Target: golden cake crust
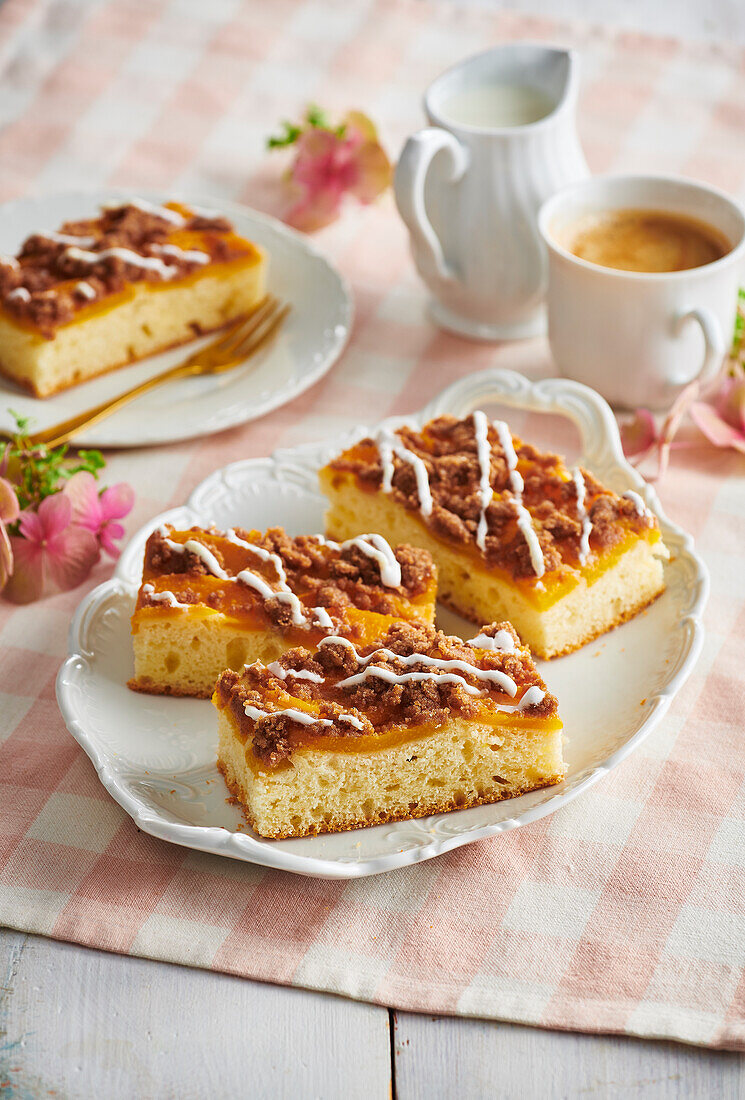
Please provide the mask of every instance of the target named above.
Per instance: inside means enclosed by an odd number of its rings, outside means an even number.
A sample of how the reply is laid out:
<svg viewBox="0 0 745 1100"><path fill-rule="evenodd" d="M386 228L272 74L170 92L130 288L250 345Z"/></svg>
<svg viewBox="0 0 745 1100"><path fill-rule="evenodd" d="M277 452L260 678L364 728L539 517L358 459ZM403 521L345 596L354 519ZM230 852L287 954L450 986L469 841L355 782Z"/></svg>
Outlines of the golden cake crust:
<svg viewBox="0 0 745 1100"><path fill-rule="evenodd" d="M537 671L527 648L521 647L515 631L508 623L495 623L483 628L471 644L428 626L396 622L378 643L356 648L343 638L326 638L314 654L303 648L291 649L269 667L259 664L247 666L242 673L226 670L216 682L215 706L230 710L244 743L250 740L255 757L272 768L307 745L381 736L390 731L443 726L454 712L470 720L486 710L517 709L531 719L556 718L557 704ZM298 699L309 713L323 721L310 725L301 724L288 710ZM507 648L485 649L490 639ZM251 716L247 709L263 713L262 717ZM519 702L537 699L523 708ZM427 677L437 674L442 682Z"/></svg>
<svg viewBox="0 0 745 1100"><path fill-rule="evenodd" d="M492 493L485 509L481 490L482 472L475 415L460 420L447 415L432 420L419 431L405 426L396 430L397 442L424 464L431 498L431 513L424 515L415 465L395 452L391 455L392 475L389 490L391 498L411 512L416 512L436 537L472 553L488 566L499 568L516 580L529 580L536 576L531 548L518 522L513 470L495 422L484 420L488 459L488 483ZM514 468L523 484L521 496L539 545L546 579L562 570L582 568L583 518L589 520L589 555L601 555L619 545L631 533L641 536L657 529L656 519L646 510L640 510L634 500L617 495L597 481L586 469L578 468L579 479L570 472L559 455L538 450L510 434L509 439L518 463ZM362 488L375 492L383 490L385 472L380 440L367 437L329 463L325 471L333 483L334 474L352 474ZM483 508L486 530L482 547L478 543L478 531Z"/></svg>
<svg viewBox="0 0 745 1100"><path fill-rule="evenodd" d="M218 214L204 216L174 201L161 207L128 203L103 210L99 217L64 223L58 232L32 234L23 244L16 258L0 261L0 307L6 318L46 339L52 339L58 330L78 318L88 316L135 284L174 285L188 277L203 273L216 265L258 260L260 254L255 245L237 235L229 221Z"/></svg>
<svg viewBox="0 0 745 1100"><path fill-rule="evenodd" d="M388 550L397 564L400 584L385 584L378 559L360 549L359 538L341 547L318 536L288 536L282 528L271 528L264 533L238 527L229 532L194 527L186 531L175 531L169 524L153 531L146 543L142 585L139 591L135 614L145 608L168 608L159 598L162 591L172 592L181 604L191 606L201 604L234 617L262 614L279 629L290 630L297 605L280 594L289 590L296 595L305 614L318 607L324 608L336 627L342 627L347 608L394 616L401 614L401 601L411 601L431 593L437 574L428 551L402 544ZM271 599L236 578L244 568L260 576L277 593ZM198 553L188 547L195 541L208 550L220 571L228 574L227 578L215 577ZM277 562L281 565L284 581L280 584Z"/></svg>

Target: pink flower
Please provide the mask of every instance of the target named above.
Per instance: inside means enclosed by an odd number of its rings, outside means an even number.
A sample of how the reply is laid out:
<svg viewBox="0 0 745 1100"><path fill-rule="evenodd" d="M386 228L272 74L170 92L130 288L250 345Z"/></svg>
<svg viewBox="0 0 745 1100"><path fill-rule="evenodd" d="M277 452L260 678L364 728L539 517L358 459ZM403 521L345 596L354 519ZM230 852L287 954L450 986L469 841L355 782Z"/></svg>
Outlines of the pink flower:
<svg viewBox="0 0 745 1100"><path fill-rule="evenodd" d="M16 522L20 513L18 501L12 484L4 478L0 476L0 590L2 590L13 570L13 553L10 539L5 525Z"/></svg>
<svg viewBox="0 0 745 1100"><path fill-rule="evenodd" d="M285 220L297 228L311 232L328 224L338 216L345 194L354 195L361 203L370 203L382 193L390 183L392 170L388 157L378 141L375 128L370 120L360 112L350 112L346 117L342 133L312 126L302 132L296 142L297 153L289 174L290 181L300 193L298 200L287 212Z"/></svg>
<svg viewBox="0 0 745 1100"><path fill-rule="evenodd" d="M14 570L5 590L7 597L17 603L27 603L42 596L48 577L61 589L74 588L85 579L100 555L98 544L92 532L72 522L73 507L69 498L62 491L43 499L36 513L26 510L19 515L19 535L10 538L14 560Z"/></svg>
<svg viewBox="0 0 745 1100"><path fill-rule="evenodd" d="M656 424L652 413L647 408L638 408L631 419L625 422L621 427L620 431L623 449L627 458L636 457L638 462L642 461L650 452L657 438Z"/></svg>
<svg viewBox="0 0 745 1100"><path fill-rule="evenodd" d="M92 474L82 471L72 475L62 492L71 501L73 522L93 533L99 546L113 559L118 558L120 551L114 540L122 538L125 532L123 525L116 521L128 515L132 508L134 500L134 492L127 483L119 483L99 493L98 484Z"/></svg>
<svg viewBox="0 0 745 1100"><path fill-rule="evenodd" d="M711 400L693 403L690 408L691 418L700 430L715 447L729 447L745 454L745 378L728 376L717 393L713 394Z"/></svg>
<svg viewBox="0 0 745 1100"><path fill-rule="evenodd" d="M673 446L673 441L683 421L692 408L694 402L700 391L700 383L694 380L683 388L673 402L659 429L651 412L645 408L637 409L632 419L626 422L621 428L621 436L624 452L637 466L654 451L656 450L658 466L656 476L647 475L649 480L660 480L668 468L670 452Z"/></svg>

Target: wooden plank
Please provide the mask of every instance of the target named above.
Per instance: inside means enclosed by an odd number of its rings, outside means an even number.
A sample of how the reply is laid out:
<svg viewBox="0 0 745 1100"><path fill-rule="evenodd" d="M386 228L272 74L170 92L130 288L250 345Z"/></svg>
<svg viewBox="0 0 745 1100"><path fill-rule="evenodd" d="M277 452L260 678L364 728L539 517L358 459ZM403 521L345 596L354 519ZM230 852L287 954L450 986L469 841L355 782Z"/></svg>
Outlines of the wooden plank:
<svg viewBox="0 0 745 1100"><path fill-rule="evenodd" d="M534 1100L557 1100L588 1096L611 1100L643 1096L645 1100L734 1100L745 1097L745 1056L673 1043L552 1031L488 1021L394 1013L395 1082L397 1100L482 1100Z"/></svg>
<svg viewBox="0 0 745 1100"><path fill-rule="evenodd" d="M388 1010L327 995L258 983L226 975L94 951L75 945L4 931L0 939L0 1095L18 1100L29 1100L53 1094L66 1100L201 1100L205 1097L289 1098L330 1097L389 1100L390 1092L390 1042Z"/></svg>

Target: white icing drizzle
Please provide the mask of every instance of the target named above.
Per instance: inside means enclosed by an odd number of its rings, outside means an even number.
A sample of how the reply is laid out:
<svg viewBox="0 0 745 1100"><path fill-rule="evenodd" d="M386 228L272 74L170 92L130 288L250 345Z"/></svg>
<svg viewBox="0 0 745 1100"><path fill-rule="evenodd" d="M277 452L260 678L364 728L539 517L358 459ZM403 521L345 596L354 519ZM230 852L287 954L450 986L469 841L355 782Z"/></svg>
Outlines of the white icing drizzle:
<svg viewBox="0 0 745 1100"><path fill-rule="evenodd" d="M302 725L308 726L317 724L322 725L329 726L333 725L333 721L319 716L314 716L303 711L292 708L287 708L274 711L266 711L247 703L244 706L244 711L247 716L255 720L269 716L286 716Z"/></svg>
<svg viewBox="0 0 745 1100"><path fill-rule="evenodd" d="M273 564L277 572L279 582L283 585L287 585L287 578L282 559L278 554L274 553L240 538L233 529L228 529L225 534L225 538L232 543L250 551L262 560Z"/></svg>
<svg viewBox="0 0 745 1100"><path fill-rule="evenodd" d="M188 262L203 264L209 263L211 258L209 254L201 250L187 249L183 249L175 245L169 244L162 245L152 245L153 250L165 255L173 256Z"/></svg>
<svg viewBox="0 0 745 1100"><path fill-rule="evenodd" d="M138 198L131 198L127 200L114 201L103 204L102 209L118 209L124 206L130 205L136 207L142 211L159 217L177 226L184 226L186 223L186 219L176 211L164 206L151 203L146 200Z"/></svg>
<svg viewBox="0 0 745 1100"><path fill-rule="evenodd" d="M176 608L189 609L191 605L179 601L171 591L165 590L156 592L152 584L147 583L142 586L142 592L148 595L152 600L165 603L172 608Z"/></svg>
<svg viewBox="0 0 745 1100"><path fill-rule="evenodd" d="M508 426L504 421L494 420L493 424L498 434L499 440L507 462L511 487L513 494L518 526L525 539L529 549L532 568L537 577L543 576L545 572L545 562L538 538L529 512L523 503L522 496L524 488L523 478L517 469L517 458Z"/></svg>
<svg viewBox="0 0 745 1100"><path fill-rule="evenodd" d="M88 300L92 300L96 298L96 291L90 284L85 281L80 281L76 283L75 290Z"/></svg>
<svg viewBox="0 0 745 1100"><path fill-rule="evenodd" d="M403 656L383 647L377 649L366 657L361 657L354 646L346 639L337 636L321 640L318 646L332 642L341 642L349 647L354 654L359 667L367 666L387 674L382 679L388 679L388 670L369 665L372 661L381 657L399 661L406 666L422 664L431 668L444 669L455 669L472 675L479 680L496 683L510 696L516 695L517 687L511 677L496 669L484 670L465 661L434 658L428 655L419 653ZM405 679L431 679L435 674L421 673L415 676L411 674L400 674L404 680L389 680L389 682L404 682ZM359 674L339 682L338 686L351 686L364 680L365 674ZM460 677L456 677L455 681L436 681L440 682L458 682L464 684L473 695L482 693Z"/></svg>
<svg viewBox="0 0 745 1100"><path fill-rule="evenodd" d="M492 638L492 636L481 633L470 639L465 643L471 646L477 648L508 653L514 652L516 648L514 640L507 630L499 630Z"/></svg>
<svg viewBox="0 0 745 1100"><path fill-rule="evenodd" d="M648 514L648 510L642 497L638 493L633 490L628 490L622 494L623 497L632 501L635 506L637 514L641 516Z"/></svg>
<svg viewBox="0 0 745 1100"><path fill-rule="evenodd" d="M381 679L392 684L399 684L409 681L429 681L438 684L459 684L469 694L479 696L484 694L481 690L471 685L462 677L452 673L442 673L415 671L406 673L395 673L385 668L374 665L368 665L363 671L338 682L337 687L350 687L362 683L370 677Z"/></svg>
<svg viewBox="0 0 745 1100"><path fill-rule="evenodd" d="M189 203L188 207L192 214L193 214L206 219L213 219L222 217L220 211L210 208L198 206Z"/></svg>
<svg viewBox="0 0 745 1100"><path fill-rule="evenodd" d="M543 700L545 696L545 692L535 684L527 689L519 703L516 705L505 705L499 704L498 709L509 713L522 712L531 707L540 704Z"/></svg>
<svg viewBox="0 0 745 1100"><path fill-rule="evenodd" d="M255 720L269 716L286 716L292 720L306 726L314 725L333 726L334 720L316 716L294 708L286 708L273 711L267 711L246 703L243 710L247 716ZM337 716L337 720L347 722L359 730L364 730L364 725L354 715L343 713Z"/></svg>
<svg viewBox="0 0 745 1100"><path fill-rule="evenodd" d="M31 295L28 289L22 286L14 289L6 295L6 300L18 300L26 302L30 301Z"/></svg>
<svg viewBox="0 0 745 1100"><path fill-rule="evenodd" d="M404 446L389 429L381 429L378 434L376 440L380 455L383 470L382 491L388 494L392 489L392 481L395 471L393 460L394 455L411 466L414 471L420 504L420 512L425 518L431 515L433 508L433 502L430 489L427 469L422 459L412 451Z"/></svg>
<svg viewBox="0 0 745 1100"><path fill-rule="evenodd" d="M93 265L109 257L116 257L131 265L155 271L166 281L172 278L179 272L176 267L167 265L161 260L155 257L147 257L127 248L115 246L97 252L89 251L76 247L70 247L66 249L67 255L76 260Z"/></svg>
<svg viewBox="0 0 745 1100"><path fill-rule="evenodd" d="M95 244L98 239L94 236L79 236L46 231L38 235L43 238L58 244L78 246L82 248L87 248Z"/></svg>
<svg viewBox="0 0 745 1100"><path fill-rule="evenodd" d="M377 533L369 533L348 539L340 543L327 539L321 535L313 536L320 544L332 550L340 552L348 547L355 546L378 563L380 570L381 583L387 587L399 587L402 581L401 568L390 545L384 537Z"/></svg>
<svg viewBox="0 0 745 1100"><path fill-rule="evenodd" d="M345 713L339 714L339 720L347 722L359 730L364 730L364 724L356 716Z"/></svg>
<svg viewBox="0 0 745 1100"><path fill-rule="evenodd" d="M375 560L379 567L382 584L387 587L397 587L401 585L402 578L400 566L389 543L380 535L376 533L370 533L346 540L341 545L341 550L350 546L356 546L366 555Z"/></svg>
<svg viewBox="0 0 745 1100"><path fill-rule="evenodd" d="M581 522L581 530L579 556L580 563L584 565L590 551L589 538L592 526L589 516L585 507L586 488L583 476L579 468L575 467L572 472L572 476L576 491L577 497L576 505L579 518Z"/></svg>
<svg viewBox="0 0 745 1100"><path fill-rule="evenodd" d="M320 606L313 607L313 609L318 625L324 629L334 629L334 624L332 619L325 608Z"/></svg>
<svg viewBox="0 0 745 1100"><path fill-rule="evenodd" d="M267 670L280 679L285 680L289 677L296 679L309 681L315 683L323 683L325 678L321 675L310 670L302 670L286 669L281 666L277 660L267 665Z"/></svg>
<svg viewBox="0 0 745 1100"><path fill-rule="evenodd" d="M234 579L254 589L266 600L276 599L281 602L287 603L291 608L293 626L307 625L307 619L303 613L301 603L297 596L288 588L284 587L274 590L260 575L245 569L238 573Z"/></svg>
<svg viewBox="0 0 745 1100"><path fill-rule="evenodd" d="M230 579L228 574L222 568L213 553L203 544L194 539L187 539L183 545L183 549L196 555L203 563L211 574L221 580L226 580Z"/></svg>
<svg viewBox="0 0 745 1100"><path fill-rule="evenodd" d="M334 635L322 639L319 643L319 648L324 645L331 644L340 644L350 649L359 663L361 663L364 659L360 657L354 645L345 637Z"/></svg>
<svg viewBox="0 0 745 1100"><path fill-rule="evenodd" d="M281 557L275 553L241 539L233 529L228 529L225 537L230 541L254 553L263 561L271 562L277 571L279 586L275 591L259 574L247 569L239 571L235 579L255 589L265 600L274 599L287 603L291 607L292 623L297 626L307 625L308 621L303 611L302 603L289 586Z"/></svg>
<svg viewBox="0 0 745 1100"><path fill-rule="evenodd" d="M371 675L390 683L427 680L437 683L458 683L472 696L485 694L455 673L413 672L399 674L369 663L381 655L398 659L405 664L422 663L442 668L458 667L483 680L494 679L504 685L507 693L514 697L517 690L514 680L497 670L483 670L462 661L439 660L423 654L413 654L405 658L382 647L366 657L361 657L352 643L341 635L322 639L319 645L338 643L350 649L355 656L358 666L366 666L362 672L339 681L336 687L350 687L363 682ZM542 702L546 693L535 684L527 690L517 705L497 704L497 709L508 713L521 712ZM483 635L477 636L467 644L480 643L484 638L493 643L504 642L506 652L515 650L514 641L506 631L499 631L494 638ZM496 643L493 647L483 646L481 648L497 648ZM509 641L511 649L506 646Z"/></svg>
<svg viewBox="0 0 745 1100"><path fill-rule="evenodd" d="M486 547L485 541L488 531L488 525L486 513L493 496L493 489L491 485L491 449L488 439L488 422L485 413L479 409L472 413L480 472L480 483L481 509L476 538L477 545L484 552Z"/></svg>

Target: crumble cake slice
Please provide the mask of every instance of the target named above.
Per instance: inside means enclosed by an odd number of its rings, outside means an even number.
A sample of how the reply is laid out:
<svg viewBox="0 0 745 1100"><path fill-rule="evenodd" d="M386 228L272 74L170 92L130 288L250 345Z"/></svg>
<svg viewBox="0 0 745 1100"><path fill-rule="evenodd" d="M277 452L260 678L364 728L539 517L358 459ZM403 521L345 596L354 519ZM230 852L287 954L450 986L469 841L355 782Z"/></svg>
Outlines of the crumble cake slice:
<svg viewBox="0 0 745 1100"><path fill-rule="evenodd" d="M637 614L664 591L663 559L668 557L656 519L636 493L614 494L580 466L569 469L558 455L543 452L511 435L507 425L478 411L463 420L443 415L418 430L406 427L365 438L331 461L320 473L321 487L331 501L325 524L331 536L345 538L364 528L378 530L390 540L405 541L428 549L439 568L439 599L474 623L506 617L537 656L552 657L568 653Z"/></svg>
<svg viewBox="0 0 745 1100"><path fill-rule="evenodd" d="M362 645L380 638L396 619L433 623L437 573L428 551L401 545L392 548L379 534L363 535L337 544L320 536L289 537L281 528L259 531L202 529L179 531L163 525L151 534L145 547L143 577L132 621L135 674L129 686L142 692L210 697L219 673L257 660L270 661L295 645L313 648L327 635L340 635Z"/></svg>
<svg viewBox="0 0 745 1100"><path fill-rule="evenodd" d="M351 829L499 801L560 782L564 776L561 725L556 704L536 670L528 649L520 647L515 630L507 623L492 623L467 643L430 627L398 622L378 644L359 647L341 636L323 638L315 655L298 647L267 666L259 663L221 674L212 700L219 713L218 765L233 796L240 802L250 825L262 836L275 839Z"/></svg>
<svg viewBox="0 0 745 1100"><path fill-rule="evenodd" d="M26 240L16 257L0 257L0 372L41 398L223 326L251 311L264 298L267 263L265 252L235 232L230 222L219 214L173 202L160 206L137 199L103 209L99 217L64 223L59 232L37 232Z"/></svg>

